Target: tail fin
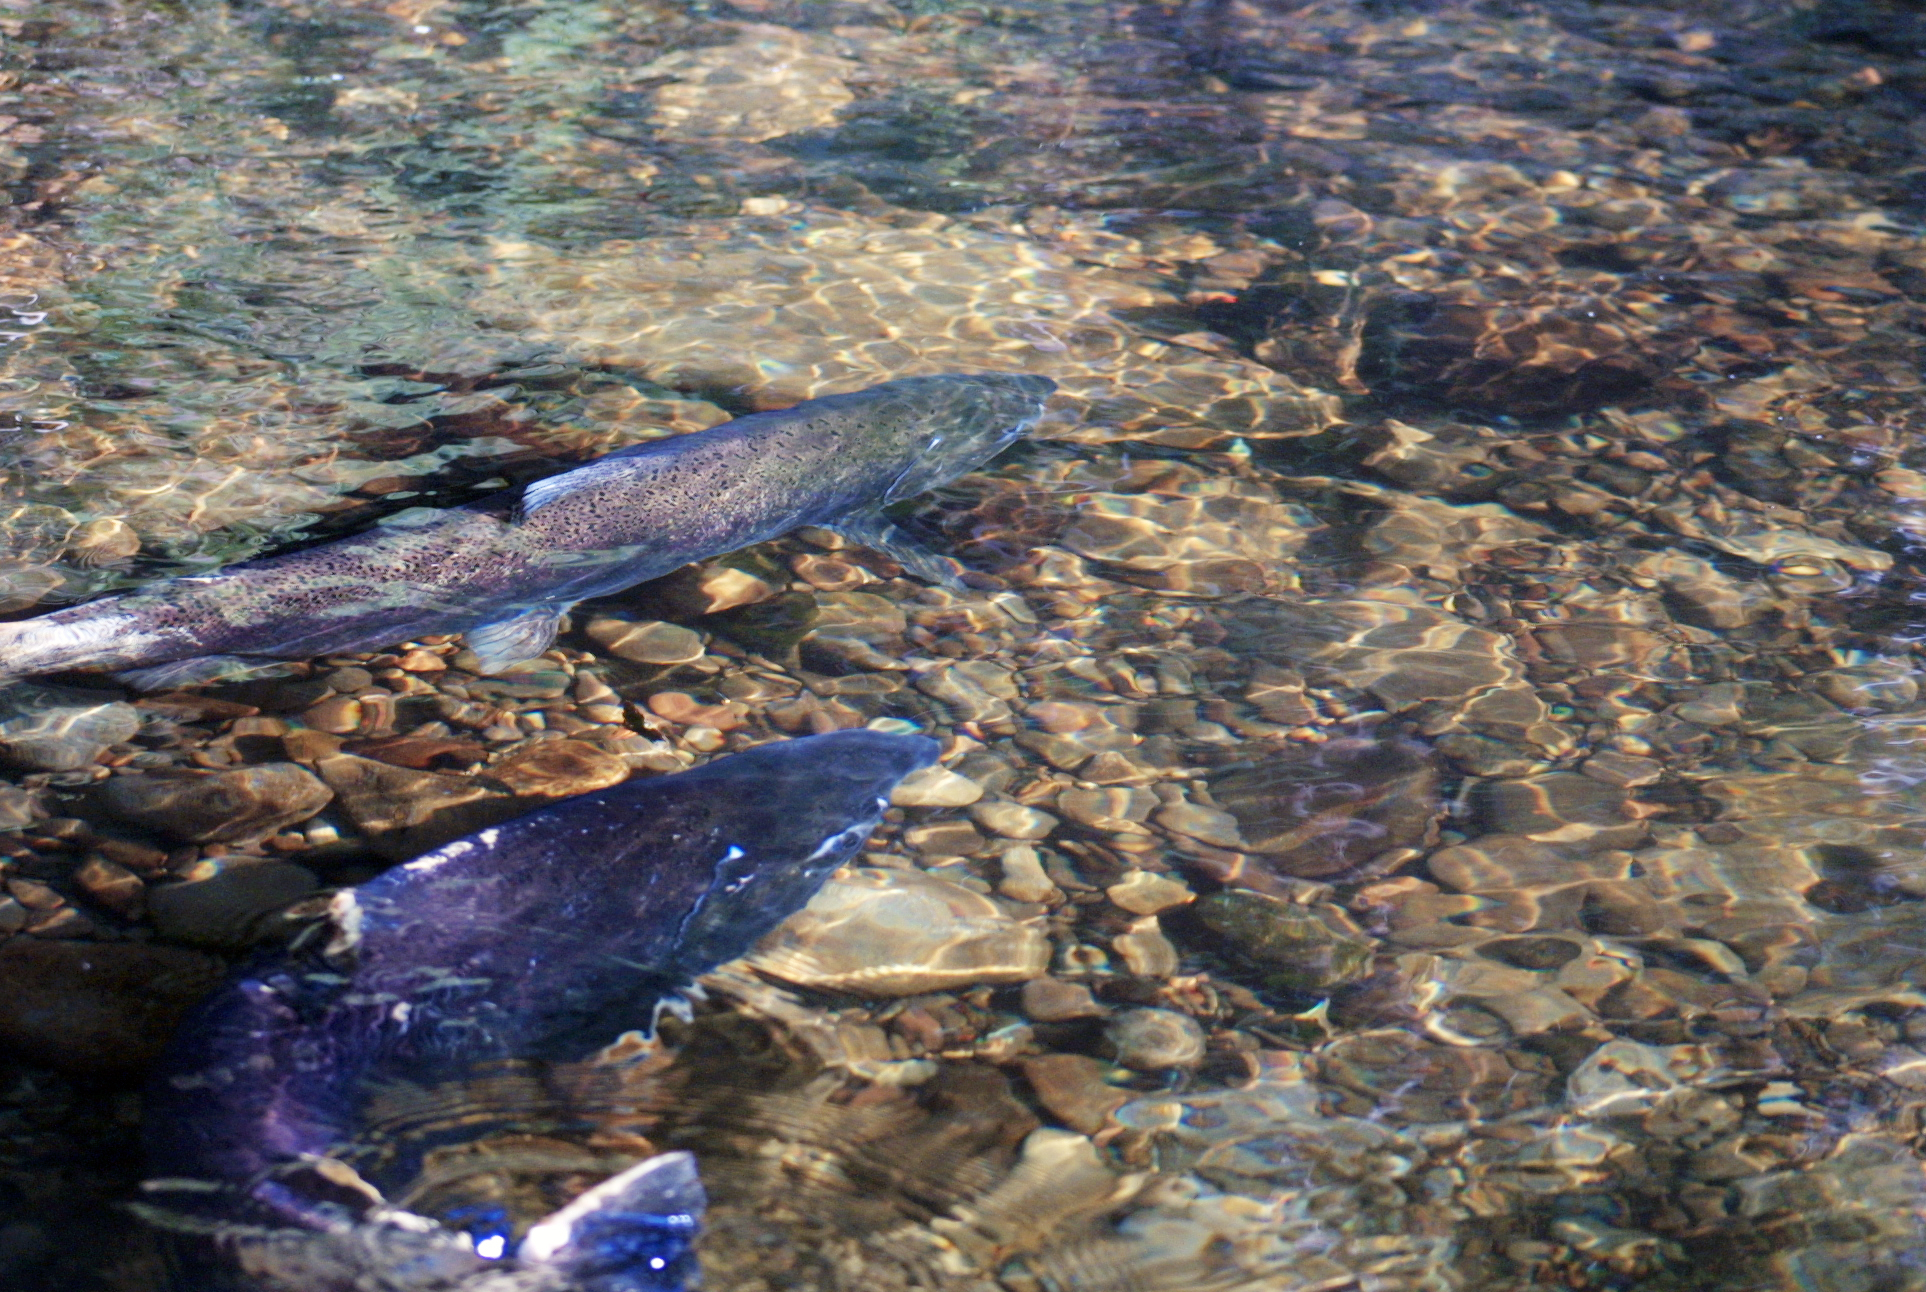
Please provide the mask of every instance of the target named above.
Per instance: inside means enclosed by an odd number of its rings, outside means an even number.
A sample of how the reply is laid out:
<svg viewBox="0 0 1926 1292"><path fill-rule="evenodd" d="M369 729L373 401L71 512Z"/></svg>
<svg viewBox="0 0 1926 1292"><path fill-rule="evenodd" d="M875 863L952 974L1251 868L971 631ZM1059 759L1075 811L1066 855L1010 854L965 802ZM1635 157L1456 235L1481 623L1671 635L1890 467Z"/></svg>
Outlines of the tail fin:
<svg viewBox="0 0 1926 1292"><path fill-rule="evenodd" d="M566 1274L572 1286L591 1292L680 1292L695 1285L697 1270L692 1247L707 1200L692 1155L684 1151L655 1156L591 1189L529 1230L516 1255L524 1265L548 1265Z"/></svg>

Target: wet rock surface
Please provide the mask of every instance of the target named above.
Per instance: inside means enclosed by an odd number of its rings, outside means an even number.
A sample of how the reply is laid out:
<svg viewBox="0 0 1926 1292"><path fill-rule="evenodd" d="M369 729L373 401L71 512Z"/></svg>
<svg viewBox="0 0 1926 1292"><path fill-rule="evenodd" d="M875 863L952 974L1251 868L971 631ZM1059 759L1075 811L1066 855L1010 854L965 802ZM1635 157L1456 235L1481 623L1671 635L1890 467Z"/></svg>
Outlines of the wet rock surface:
<svg viewBox="0 0 1926 1292"><path fill-rule="evenodd" d="M149 774L137 777L118 777L109 781L104 791L105 806L128 822L158 830L184 842L223 843L258 839L283 827L310 818L335 796L328 786L305 769L292 763L268 763L256 766L212 773Z"/></svg>

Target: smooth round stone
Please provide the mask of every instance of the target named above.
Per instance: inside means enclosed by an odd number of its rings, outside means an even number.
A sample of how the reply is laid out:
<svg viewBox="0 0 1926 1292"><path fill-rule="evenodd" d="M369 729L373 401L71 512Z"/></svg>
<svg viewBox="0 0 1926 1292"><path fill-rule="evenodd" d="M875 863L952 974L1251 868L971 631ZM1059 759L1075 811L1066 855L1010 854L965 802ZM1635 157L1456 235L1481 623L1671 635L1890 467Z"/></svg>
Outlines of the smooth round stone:
<svg viewBox="0 0 1926 1292"><path fill-rule="evenodd" d="M34 706L0 721L0 760L19 768L40 771L76 770L93 764L109 745L130 739L140 729L140 713L131 705L120 702L92 704L53 704L43 707L36 698L21 697L22 704Z"/></svg>
<svg viewBox="0 0 1926 1292"><path fill-rule="evenodd" d="M971 816L977 824L992 833L1005 838L1024 840L1041 839L1049 835L1058 823L1057 818L1040 810L1012 802L980 802L973 806Z"/></svg>
<svg viewBox="0 0 1926 1292"><path fill-rule="evenodd" d="M546 740L527 746L486 770L486 775L517 794L559 797L581 794L619 784L628 778L630 768L625 760L584 741L566 740Z"/></svg>
<svg viewBox="0 0 1926 1292"><path fill-rule="evenodd" d="M1196 1066L1203 1059L1206 1048L1205 1033L1192 1018L1174 1011L1154 1008L1124 1010L1111 1018L1104 1033L1114 1049L1119 1063L1136 1071L1152 1072Z"/></svg>
<svg viewBox="0 0 1926 1292"><path fill-rule="evenodd" d="M632 662L662 666L689 663L701 657L704 651L701 635L687 628L662 621L631 621L611 617L592 620L587 629L587 635L609 653Z"/></svg>
<svg viewBox="0 0 1926 1292"><path fill-rule="evenodd" d="M210 873L147 890L147 908L156 933L167 940L218 949L240 949L256 939L264 919L313 892L319 886L315 875L305 868L288 862L247 860L201 864Z"/></svg>
<svg viewBox="0 0 1926 1292"><path fill-rule="evenodd" d="M912 773L901 781L892 792L890 801L894 807L961 807L975 803L983 797L983 788L974 781L940 766L932 766Z"/></svg>
<svg viewBox="0 0 1926 1292"><path fill-rule="evenodd" d="M919 871L864 868L839 873L804 908L761 942L748 963L765 973L800 986L885 997L921 994L973 985L1024 982L1045 973L1052 949L1041 920L1016 920L987 896Z"/></svg>
<svg viewBox="0 0 1926 1292"><path fill-rule="evenodd" d="M260 838L314 815L333 798L333 790L305 769L293 763L272 763L199 775L182 773L113 777L103 790L107 806L123 819L192 843L233 842Z"/></svg>

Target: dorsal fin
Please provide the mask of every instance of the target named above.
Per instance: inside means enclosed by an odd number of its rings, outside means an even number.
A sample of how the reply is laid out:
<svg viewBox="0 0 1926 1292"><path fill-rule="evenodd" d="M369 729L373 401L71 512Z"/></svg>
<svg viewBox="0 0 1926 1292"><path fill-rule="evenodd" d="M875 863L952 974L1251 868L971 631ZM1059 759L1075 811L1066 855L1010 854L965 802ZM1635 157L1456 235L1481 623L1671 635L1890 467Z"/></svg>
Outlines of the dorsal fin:
<svg viewBox="0 0 1926 1292"><path fill-rule="evenodd" d="M556 475L532 482L525 486L517 510L517 519L525 519L547 506L578 491L591 482L585 474L598 463L591 463Z"/></svg>

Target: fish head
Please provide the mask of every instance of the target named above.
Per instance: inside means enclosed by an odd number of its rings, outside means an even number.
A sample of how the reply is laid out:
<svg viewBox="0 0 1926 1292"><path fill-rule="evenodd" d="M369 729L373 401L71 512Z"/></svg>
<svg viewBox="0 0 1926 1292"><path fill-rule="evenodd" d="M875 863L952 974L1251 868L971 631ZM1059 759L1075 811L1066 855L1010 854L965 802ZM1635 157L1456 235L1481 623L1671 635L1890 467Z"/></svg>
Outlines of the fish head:
<svg viewBox="0 0 1926 1292"><path fill-rule="evenodd" d="M915 378L890 384L916 407L899 423L908 441L900 446L909 461L881 499L885 506L941 485L982 464L1027 432L1043 415L1045 402L1056 389L1056 382L1038 375L1000 373Z"/></svg>
<svg viewBox="0 0 1926 1292"><path fill-rule="evenodd" d="M675 966L692 976L738 956L813 897L828 875L855 855L886 811L890 792L903 777L935 762L939 746L929 738L858 729L763 745L710 764L680 778L708 802L727 806L727 830L701 896L679 930L674 953Z"/></svg>

